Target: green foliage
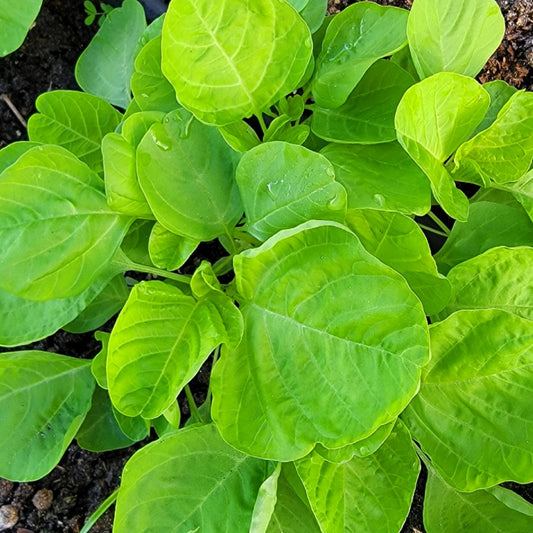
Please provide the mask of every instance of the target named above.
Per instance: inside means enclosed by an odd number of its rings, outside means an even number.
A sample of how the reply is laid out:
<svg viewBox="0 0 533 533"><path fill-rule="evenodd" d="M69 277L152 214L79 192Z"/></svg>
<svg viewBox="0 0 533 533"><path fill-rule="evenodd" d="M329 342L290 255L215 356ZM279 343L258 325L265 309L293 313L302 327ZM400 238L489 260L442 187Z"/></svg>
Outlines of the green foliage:
<svg viewBox="0 0 533 533"><path fill-rule="evenodd" d="M27 0L23 2L13 2L10 0L0 0L0 57L6 56L14 51L21 46L32 24L36 18L42 5L42 0Z"/></svg>
<svg viewBox="0 0 533 533"><path fill-rule="evenodd" d="M137 452L126 466L118 494L114 531L195 531L239 533L342 533L346 531L399 532L409 510L422 460L430 470L423 515L428 532L531 530L532 506L499 482L533 483L531 394L533 389L533 187L533 96L497 81L482 85L473 78L502 39L502 18L493 0L414 0L412 12L360 1L333 17L325 18L325 0L171 0L168 13L147 27L140 3L128 0L104 19L100 30L77 64L77 79L85 92L54 91L38 97L36 114L29 120L29 140L0 149L0 345L11 347L42 339L61 328L73 332L94 331L118 312L110 332L95 332L103 347L91 362L39 351L4 352L0 357L0 476L16 480L34 480L50 472L74 437L84 449L99 451L122 448L156 433L160 438ZM210 383L199 407L188 384L199 374ZM176 398L184 390L191 413L181 413ZM87 2L88 17L97 17L96 6Z"/></svg>

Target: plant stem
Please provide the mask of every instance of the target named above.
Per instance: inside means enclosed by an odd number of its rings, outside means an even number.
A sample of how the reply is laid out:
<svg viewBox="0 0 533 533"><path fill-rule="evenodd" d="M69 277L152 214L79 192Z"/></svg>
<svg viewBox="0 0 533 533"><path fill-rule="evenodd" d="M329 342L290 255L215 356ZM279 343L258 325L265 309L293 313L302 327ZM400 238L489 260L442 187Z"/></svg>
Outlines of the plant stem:
<svg viewBox="0 0 533 533"><path fill-rule="evenodd" d="M118 496L119 489L116 489L107 499L103 501L100 505L91 515L80 531L80 533L88 533L93 526L98 520L109 508L116 500Z"/></svg>
<svg viewBox="0 0 533 533"><path fill-rule="evenodd" d="M183 275L146 265L139 264L129 260L124 254L120 257L115 259L114 263L127 270L131 270L155 275L167 278L182 283L189 285L190 283L190 276Z"/></svg>
<svg viewBox="0 0 533 533"><path fill-rule="evenodd" d="M450 233L450 230L433 212L429 211L428 215L439 227L446 235L447 237Z"/></svg>
<svg viewBox="0 0 533 533"><path fill-rule="evenodd" d="M184 389L185 389L185 392L187 399L191 415L194 419L201 423L205 423L200 413L199 412L195 402L191 391L189 385L186 385Z"/></svg>
<svg viewBox="0 0 533 533"><path fill-rule="evenodd" d="M265 134L267 130L267 127L264 120L262 113L260 113L257 115L256 116L259 122L263 134Z"/></svg>
<svg viewBox="0 0 533 533"><path fill-rule="evenodd" d="M426 225L419 223L418 225L423 229L444 237L448 237L448 234L444 233L444 232Z"/></svg>
<svg viewBox="0 0 533 533"><path fill-rule="evenodd" d="M245 231L236 230L233 235L235 239L242 241L253 246L257 246L261 244L261 241L257 239Z"/></svg>

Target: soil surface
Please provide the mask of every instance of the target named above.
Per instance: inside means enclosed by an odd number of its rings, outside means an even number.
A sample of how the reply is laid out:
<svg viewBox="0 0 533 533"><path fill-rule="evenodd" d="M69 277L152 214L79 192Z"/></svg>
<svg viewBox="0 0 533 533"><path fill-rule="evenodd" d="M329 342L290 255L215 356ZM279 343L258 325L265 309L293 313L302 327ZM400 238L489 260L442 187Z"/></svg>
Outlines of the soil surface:
<svg viewBox="0 0 533 533"><path fill-rule="evenodd" d="M57 89L78 89L73 73L76 60L97 29L96 24L89 27L84 25L83 0L44 0L43 8L24 45L17 52L0 60L0 148L14 141L26 139L25 121L35 111L34 102L39 93ZM89 515L119 486L121 470L125 462L142 443L128 449L97 454L84 451L74 444L70 446L60 464L45 478L31 483L15 483L0 479L0 531L11 533L78 533ZM533 0L498 0L507 21L507 29L504 41L478 78L483 82L495 79L503 79L515 87L533 90ZM100 347L91 334L75 335L61 332L35 344L31 348L85 358L94 356ZM420 533L424 531L422 520L422 508L425 472L420 477L411 512L402 531L406 533ZM205 392L210 371L206 366L191 387L195 395L199 400ZM106 533L112 530L112 509L90 530L96 533ZM507 484L533 503L533 485ZM328 3L330 13L338 12L355 1L332 0ZM409 8L412 0L376 0L380 4ZM156 10L169 1L163 0L145 0L145 4ZM184 414L188 416L186 402L180 401ZM205 249L205 256L209 257L213 250ZM121 1L106 1L112 5Z"/></svg>

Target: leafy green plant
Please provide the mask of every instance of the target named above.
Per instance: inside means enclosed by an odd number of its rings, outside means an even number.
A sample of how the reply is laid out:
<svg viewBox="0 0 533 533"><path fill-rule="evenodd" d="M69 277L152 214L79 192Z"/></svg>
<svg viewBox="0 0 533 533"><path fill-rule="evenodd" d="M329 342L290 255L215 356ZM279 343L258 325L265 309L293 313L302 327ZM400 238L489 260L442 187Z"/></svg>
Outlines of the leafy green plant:
<svg viewBox="0 0 533 533"><path fill-rule="evenodd" d="M47 336L61 328L80 333L97 329L120 310L111 332L97 331L103 350L91 361L25 349L0 356L0 475L15 480L34 480L51 471L72 439L91 451L115 449L145 439L153 426L159 437L132 456L125 469L120 488L104 505L117 501L114 531L399 532L408 513L422 461L429 470L423 518L428 532L531 530L533 506L499 483L533 481L533 414L530 403L533 381L532 263L533 249L533 95L497 82L481 85L474 78L503 37L504 21L494 0L414 0L412 12L362 1L329 18L323 0L173 0L166 15L147 27L136 0L129 0L110 14L77 65L76 75L85 92L56 91L41 95L28 125L29 139L0 150L0 343L13 348ZM196 406L188 384L204 365L212 369L204 404ZM224 252L210 262L194 260L202 243L218 240ZM176 399L183 391L192 414L183 418ZM148 274L143 282L128 277L131 270Z"/></svg>
<svg viewBox="0 0 533 533"><path fill-rule="evenodd" d="M89 0L84 0L84 8L86 15L84 22L88 27L93 24L96 19L99 26L102 25L106 15L107 15L113 10L112 6L103 2L100 2L100 7L101 11L98 11L97 7L93 2Z"/></svg>
<svg viewBox="0 0 533 533"><path fill-rule="evenodd" d="M26 0L23 2L12 2L8 0L0 0L0 57L4 57L19 48L22 44L31 26L35 20L39 12L42 5L42 0Z"/></svg>

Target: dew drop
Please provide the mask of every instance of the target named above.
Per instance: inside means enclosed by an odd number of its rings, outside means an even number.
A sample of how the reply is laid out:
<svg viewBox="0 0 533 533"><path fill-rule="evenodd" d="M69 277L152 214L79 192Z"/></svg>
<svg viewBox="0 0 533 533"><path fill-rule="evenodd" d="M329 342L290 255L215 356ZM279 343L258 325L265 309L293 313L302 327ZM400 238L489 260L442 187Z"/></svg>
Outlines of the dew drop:
<svg viewBox="0 0 533 533"><path fill-rule="evenodd" d="M385 204L385 199L383 195L379 194L374 194L373 198L377 205L378 205L382 208Z"/></svg>
<svg viewBox="0 0 533 533"><path fill-rule="evenodd" d="M156 138L155 143L158 147L164 151L168 151L170 148L169 144L166 143L159 139L157 139Z"/></svg>
<svg viewBox="0 0 533 533"><path fill-rule="evenodd" d="M334 178L335 178L335 172L333 168L332 167L328 167L326 170L326 173L329 177Z"/></svg>
<svg viewBox="0 0 533 533"><path fill-rule="evenodd" d="M369 451L370 451L368 447L366 446L361 446L358 451L361 456L365 456L369 455Z"/></svg>

